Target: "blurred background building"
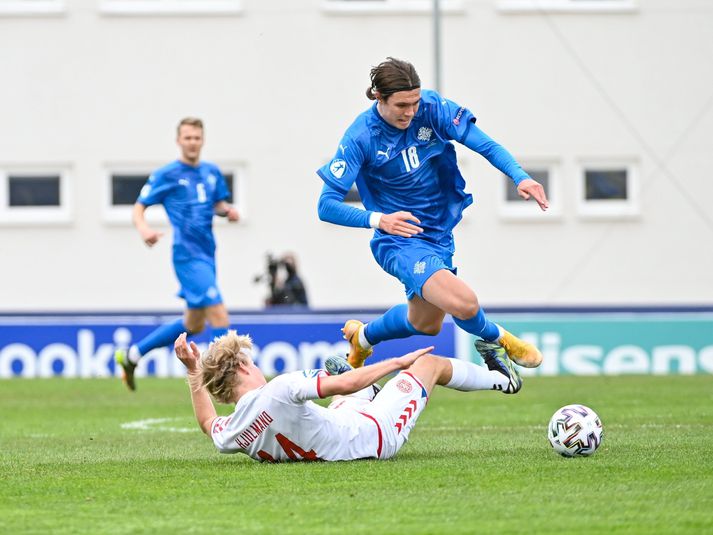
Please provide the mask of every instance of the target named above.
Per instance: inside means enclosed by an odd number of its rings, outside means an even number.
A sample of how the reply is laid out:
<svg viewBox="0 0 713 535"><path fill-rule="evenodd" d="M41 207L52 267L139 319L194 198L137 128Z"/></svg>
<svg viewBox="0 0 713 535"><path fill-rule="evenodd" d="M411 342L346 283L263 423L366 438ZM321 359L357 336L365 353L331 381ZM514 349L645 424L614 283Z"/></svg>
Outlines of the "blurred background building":
<svg viewBox="0 0 713 535"><path fill-rule="evenodd" d="M373 260L368 247L371 231L330 226L317 220L316 203L322 183L314 171L333 156L341 136L355 116L371 104L364 96L370 68L389 55L412 61L427 88L434 85L432 0L0 0L0 312L164 310L180 308L170 268L170 235L151 251L144 247L129 219L136 191L151 170L177 157L175 126L183 115L200 116L206 123L204 158L217 163L228 177L243 220L237 226L216 220L219 280L229 308L262 308L266 289L252 281L264 268L266 251L291 250L299 257L312 308L383 307L404 300L400 284L383 273ZM548 190L552 208L546 214L514 197L502 175L477 154L458 148L462 168L475 199L457 230L456 266L486 306L713 304L713 215L708 198L713 148L713 3L705 0L441 0L441 90L445 96L473 110L482 129L504 145ZM160 207L148 211L159 226L166 223Z"/></svg>

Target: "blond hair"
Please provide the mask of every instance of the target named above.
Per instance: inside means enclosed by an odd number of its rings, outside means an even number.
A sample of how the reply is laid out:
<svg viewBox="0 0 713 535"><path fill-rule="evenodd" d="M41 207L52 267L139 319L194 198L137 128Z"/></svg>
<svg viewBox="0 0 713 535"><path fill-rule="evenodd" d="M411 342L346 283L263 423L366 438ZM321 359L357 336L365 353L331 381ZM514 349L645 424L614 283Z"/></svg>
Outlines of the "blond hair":
<svg viewBox="0 0 713 535"><path fill-rule="evenodd" d="M230 403L233 397L234 388L239 382L239 377L237 373L238 367L251 364L252 341L249 335L238 335L235 330L229 330L226 334L216 339L201 356L201 382L215 400L221 403Z"/></svg>
<svg viewBox="0 0 713 535"><path fill-rule="evenodd" d="M180 130L182 126L187 125L202 129L204 129L203 121L197 117L189 117L182 118L177 127L177 135L180 135Z"/></svg>

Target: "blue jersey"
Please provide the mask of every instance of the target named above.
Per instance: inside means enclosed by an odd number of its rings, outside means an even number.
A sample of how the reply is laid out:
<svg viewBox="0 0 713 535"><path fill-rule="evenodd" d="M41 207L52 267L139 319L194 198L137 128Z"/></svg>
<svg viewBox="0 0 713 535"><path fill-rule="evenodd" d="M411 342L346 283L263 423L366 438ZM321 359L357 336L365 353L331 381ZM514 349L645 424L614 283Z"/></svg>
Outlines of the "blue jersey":
<svg viewBox="0 0 713 535"><path fill-rule="evenodd" d="M355 182L366 210L387 213L408 211L418 218L424 232L417 237L452 248L452 230L462 217L462 211L472 203L472 196L464 192L465 182L457 166L455 151L451 139L462 143L475 119L470 111L430 90L422 90L419 108L409 127L404 130L389 125L378 113L376 103L368 110L360 114L344 135L333 160L317 171L324 183L345 194ZM375 237L383 233L377 229Z"/></svg>
<svg viewBox="0 0 713 535"><path fill-rule="evenodd" d="M177 160L153 172L142 189L137 202L147 206L158 204L163 205L173 228L174 239L173 248L173 260L204 259L213 262L215 254L215 242L212 230L212 221L214 213L214 204L229 197L229 193L224 178L216 165L206 162L200 162L196 168Z"/></svg>

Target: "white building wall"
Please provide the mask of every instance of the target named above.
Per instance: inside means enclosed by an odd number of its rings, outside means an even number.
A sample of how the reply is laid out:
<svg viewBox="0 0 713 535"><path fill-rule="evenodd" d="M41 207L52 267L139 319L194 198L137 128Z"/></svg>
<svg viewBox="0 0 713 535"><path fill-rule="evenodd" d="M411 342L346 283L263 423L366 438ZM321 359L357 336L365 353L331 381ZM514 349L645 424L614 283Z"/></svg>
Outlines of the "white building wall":
<svg viewBox="0 0 713 535"><path fill-rule="evenodd" d="M244 166L244 221L238 225L217 224L219 282L229 308L260 308L266 290L251 280L264 269L265 252L296 251L313 307L382 307L403 300L401 287L375 264L368 249L369 230L334 227L318 220L315 207L321 184L314 170L331 157L345 128L369 103L364 95L370 67L391 54L414 62L426 87L433 85L432 24L427 10L338 14L324 8L328 1L242 0L240 15L119 16L102 13L100 0L66 0L60 15L28 16L0 13L0 170L30 167L67 168L72 218L66 223L0 223L0 311L179 309L170 262L170 235L152 250L145 249L131 223L106 220L108 169L135 166L156 167L177 157L174 128L181 116L198 115L206 122L205 160ZM499 216L499 173L478 155L459 150L469 189L477 199L456 231L459 275L474 287L484 305L687 304L713 303L713 215L707 197L713 145L713 4L702 0L639 0L631 12L509 12L497 0L464 0L443 15L443 94L475 111L481 127L523 161L554 161L562 182L552 201L560 216L513 221ZM641 193L639 216L623 220L585 218L578 213L576 184L581 161L633 162Z"/></svg>

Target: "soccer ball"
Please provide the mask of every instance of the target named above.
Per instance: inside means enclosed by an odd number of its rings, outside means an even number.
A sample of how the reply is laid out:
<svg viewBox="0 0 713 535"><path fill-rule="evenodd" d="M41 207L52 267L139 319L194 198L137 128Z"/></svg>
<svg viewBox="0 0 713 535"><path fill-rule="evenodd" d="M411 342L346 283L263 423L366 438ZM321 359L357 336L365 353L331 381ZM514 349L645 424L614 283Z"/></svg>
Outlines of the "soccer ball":
<svg viewBox="0 0 713 535"><path fill-rule="evenodd" d="M571 404L558 409L551 418L548 427L548 439L555 451L565 457L584 456L592 455L597 449L603 440L603 429L601 421L597 414L590 408L580 404Z"/></svg>

